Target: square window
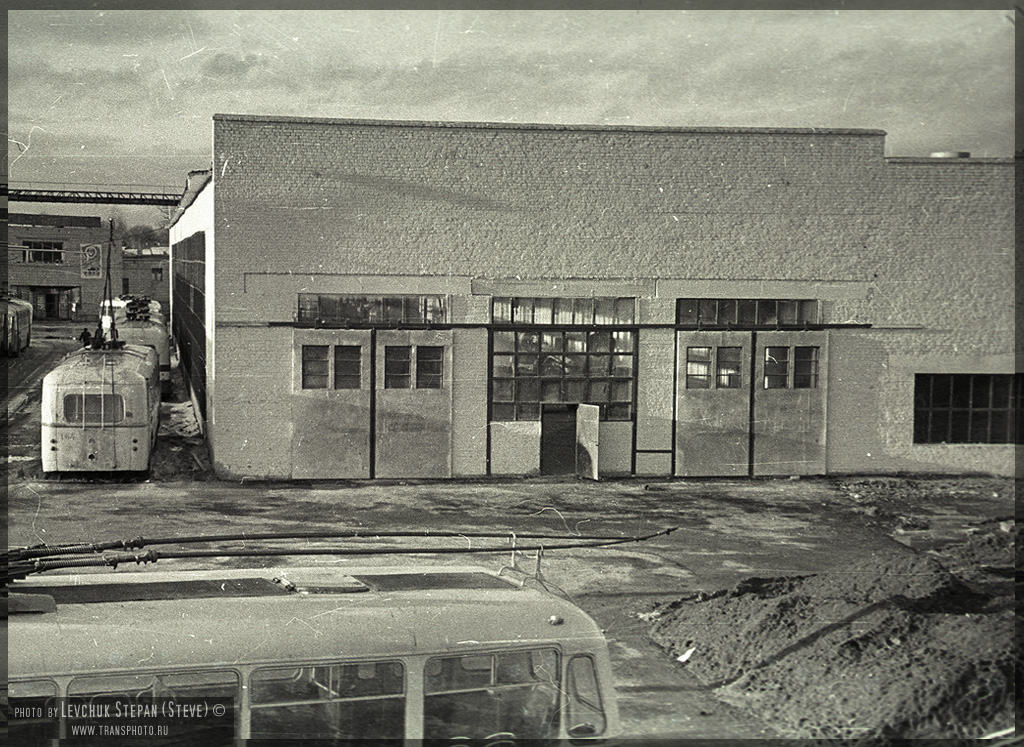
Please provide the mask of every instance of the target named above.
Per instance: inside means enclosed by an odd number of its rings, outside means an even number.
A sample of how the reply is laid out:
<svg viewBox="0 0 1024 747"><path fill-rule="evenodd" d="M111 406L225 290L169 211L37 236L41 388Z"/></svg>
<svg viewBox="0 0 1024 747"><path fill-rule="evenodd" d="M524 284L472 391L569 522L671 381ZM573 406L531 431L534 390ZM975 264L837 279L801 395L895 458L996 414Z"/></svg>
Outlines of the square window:
<svg viewBox="0 0 1024 747"><path fill-rule="evenodd" d="M588 388L586 379L564 379L563 384L564 393L562 401L579 403L587 401Z"/></svg>
<svg viewBox="0 0 1024 747"><path fill-rule="evenodd" d="M540 405L537 403L521 403L516 406L516 420L524 420L535 421L540 419Z"/></svg>
<svg viewBox="0 0 1024 747"><path fill-rule="evenodd" d="M508 331L495 331L493 335L493 349L495 353L509 353L514 352L515 338L515 333Z"/></svg>
<svg viewBox="0 0 1024 747"><path fill-rule="evenodd" d="M555 331L557 332L545 332L541 334L541 350L546 352L551 351L560 353L563 349L564 345L564 333Z"/></svg>
<svg viewBox="0 0 1024 747"><path fill-rule="evenodd" d="M513 402L513 382L510 380L499 380L497 379L492 382L492 394L495 402Z"/></svg>
<svg viewBox="0 0 1024 747"><path fill-rule="evenodd" d="M587 341L587 350L591 353L606 353L611 351L611 333L606 331L595 331L588 333Z"/></svg>
<svg viewBox="0 0 1024 747"><path fill-rule="evenodd" d="M515 406L512 404L500 404L496 402L492 405L491 419L494 421L511 421L515 420Z"/></svg>
<svg viewBox="0 0 1024 747"><path fill-rule="evenodd" d="M679 299L677 302L677 324L687 326L696 326L698 322L698 301L695 299Z"/></svg>
<svg viewBox="0 0 1024 747"><path fill-rule="evenodd" d="M513 355L501 355L495 354L492 359L492 376L497 377L511 377L514 375L513 366Z"/></svg>
<svg viewBox="0 0 1024 747"><path fill-rule="evenodd" d="M557 402L561 401L561 379L544 379L541 385L541 401L546 402Z"/></svg>
<svg viewBox="0 0 1024 747"><path fill-rule="evenodd" d="M515 375L533 377L539 375L539 355L523 355L521 354L516 356L516 366Z"/></svg>

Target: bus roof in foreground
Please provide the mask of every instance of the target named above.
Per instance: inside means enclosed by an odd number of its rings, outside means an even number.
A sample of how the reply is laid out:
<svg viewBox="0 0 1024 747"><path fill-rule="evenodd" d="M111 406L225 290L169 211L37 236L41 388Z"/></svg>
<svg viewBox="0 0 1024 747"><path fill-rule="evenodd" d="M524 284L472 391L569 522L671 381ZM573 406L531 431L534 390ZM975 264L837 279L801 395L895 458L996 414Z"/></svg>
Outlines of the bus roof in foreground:
<svg viewBox="0 0 1024 747"><path fill-rule="evenodd" d="M347 567L335 569L320 567L52 575L15 582L10 587L11 615L9 639L11 678L96 672L128 667L134 670L242 665L287 659L298 661L322 658L326 650L355 658L443 652L459 653L495 647L532 646L540 642L604 639L592 619L570 602L475 567ZM19 595L46 595L56 602L55 611L18 613ZM73 650L76 664L70 667L67 652Z"/></svg>

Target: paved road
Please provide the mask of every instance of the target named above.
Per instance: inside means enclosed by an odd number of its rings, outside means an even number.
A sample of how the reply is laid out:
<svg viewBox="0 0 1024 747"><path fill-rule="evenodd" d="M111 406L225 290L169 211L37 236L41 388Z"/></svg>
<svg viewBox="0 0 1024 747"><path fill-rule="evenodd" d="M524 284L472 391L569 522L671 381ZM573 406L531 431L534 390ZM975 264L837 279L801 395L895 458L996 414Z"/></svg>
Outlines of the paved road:
<svg viewBox="0 0 1024 747"><path fill-rule="evenodd" d="M192 482L101 485L27 480L10 486L10 540L13 545L238 531L307 531L330 528L420 529L517 531L582 532L626 536L679 526L673 534L646 542L599 549L549 551L542 562L543 577L569 594L604 627L610 640L623 718L629 733L635 736L732 738L766 736L764 727L719 703L684 670L646 640L646 624L635 615L650 610L653 603L700 589L724 588L747 576L804 573L852 563L866 553L905 552L906 548L859 525L827 483L810 481L645 483L638 481L587 483L538 480L447 484L256 485ZM468 561L496 570L509 561L510 554L472 556ZM424 555L424 562L447 564L468 562L465 556ZM409 562L409 557L374 557L369 563ZM288 558L284 564L310 564L310 558ZM235 567L254 563L235 559L218 564ZM166 561L180 567L200 565L200 561ZM315 558L314 563L367 562Z"/></svg>

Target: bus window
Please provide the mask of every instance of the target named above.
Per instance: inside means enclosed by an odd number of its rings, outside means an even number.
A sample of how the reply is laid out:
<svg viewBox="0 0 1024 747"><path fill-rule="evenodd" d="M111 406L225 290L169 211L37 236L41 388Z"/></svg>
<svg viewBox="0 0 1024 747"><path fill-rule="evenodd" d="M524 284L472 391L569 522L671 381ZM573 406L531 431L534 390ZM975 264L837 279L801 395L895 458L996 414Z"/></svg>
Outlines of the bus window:
<svg viewBox="0 0 1024 747"><path fill-rule="evenodd" d="M558 656L554 649L434 658L427 661L425 673L424 739L483 738L502 735L510 739L540 739L557 737L559 692Z"/></svg>
<svg viewBox="0 0 1024 747"><path fill-rule="evenodd" d="M255 669L250 680L250 737L254 739L401 739L405 732L405 697L404 668L400 662L388 661L319 666Z"/></svg>
<svg viewBox="0 0 1024 747"><path fill-rule="evenodd" d="M227 743L235 737L237 724L235 704L239 695L239 678L232 670L204 670L206 671L87 676L77 677L70 682L68 689L69 710L76 706L93 706L93 713L104 713L104 704L108 704L107 713L124 713L126 704L156 707L156 713L166 716L157 699L182 705L193 699L219 699L229 706L223 715L170 719L175 724L173 733L180 738L175 744L199 745ZM115 719L118 727L136 726L147 728L154 726L153 713L142 710L137 723L127 716ZM92 724L104 723L91 717L75 718L68 717L67 734L82 733ZM137 744L137 740L127 728L122 734L105 734L104 746ZM123 741L116 740L116 736L126 737Z"/></svg>
<svg viewBox="0 0 1024 747"><path fill-rule="evenodd" d="M34 680L23 682L10 682L9 703L7 690L3 696L3 712L8 715L8 738L10 744L40 744L59 738L59 727L57 703L57 684L49 680Z"/></svg>
<svg viewBox="0 0 1024 747"><path fill-rule="evenodd" d="M64 395L64 410L65 422L89 425L102 425L121 423L125 418L125 407L123 397L118 394L84 394L79 393Z"/></svg>
<svg viewBox="0 0 1024 747"><path fill-rule="evenodd" d="M571 658L568 667L568 733L570 737L592 737L602 735L606 728L606 721L599 690L594 660L589 656L582 655Z"/></svg>

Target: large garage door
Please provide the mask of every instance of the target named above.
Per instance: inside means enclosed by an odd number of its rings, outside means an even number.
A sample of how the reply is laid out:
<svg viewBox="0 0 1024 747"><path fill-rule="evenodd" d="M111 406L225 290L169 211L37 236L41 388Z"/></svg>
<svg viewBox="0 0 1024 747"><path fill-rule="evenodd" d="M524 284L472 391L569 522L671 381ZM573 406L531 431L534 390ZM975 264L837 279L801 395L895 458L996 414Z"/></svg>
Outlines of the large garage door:
<svg viewBox="0 0 1024 747"><path fill-rule="evenodd" d="M452 428L452 332L432 330L380 330L376 336L376 374L374 410L375 440L374 460L376 478L442 478L451 476Z"/></svg>
<svg viewBox="0 0 1024 747"><path fill-rule="evenodd" d="M825 468L825 396L827 349L827 331L678 331L677 336L676 470L678 476L747 476L824 474Z"/></svg>

